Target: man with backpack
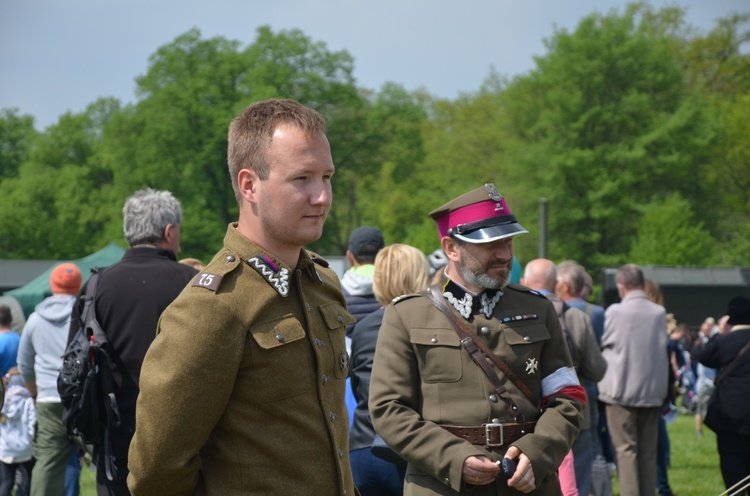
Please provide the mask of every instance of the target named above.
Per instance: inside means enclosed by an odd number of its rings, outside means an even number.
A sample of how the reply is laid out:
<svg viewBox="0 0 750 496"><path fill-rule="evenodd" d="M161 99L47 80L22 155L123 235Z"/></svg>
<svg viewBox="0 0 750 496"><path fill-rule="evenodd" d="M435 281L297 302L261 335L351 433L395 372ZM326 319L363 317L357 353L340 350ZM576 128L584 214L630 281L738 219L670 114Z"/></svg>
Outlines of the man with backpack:
<svg viewBox="0 0 750 496"><path fill-rule="evenodd" d="M123 210L125 239L130 247L121 260L100 271L94 296L95 315L110 344L117 371L117 379L114 383L114 392L121 420L108 434L110 441L109 446L94 446L97 469L97 495L129 495L126 483L129 445L135 429L135 407L139 389L140 371L144 356L156 333L158 319L163 311L177 296L197 272L193 267L178 263L176 256L180 247L182 211L179 201L168 191L157 191L150 188L138 191L126 201ZM80 326L84 300L79 296L73 311L68 341L72 340ZM113 462L115 472L111 481L107 478L105 466L106 461ZM111 449L111 460L105 460L104 453ZM79 294L86 295L86 284Z"/></svg>
<svg viewBox="0 0 750 496"><path fill-rule="evenodd" d="M557 281L557 271L553 262L546 259L536 259L527 263L521 283L544 294L554 305L571 354L572 361L581 382L586 381L598 382L605 374L607 364L597 344L590 318L582 311L563 302L554 292ZM589 495L592 467L594 455L594 437L596 433L591 424L591 409L597 406L587 402L580 433L573 444L573 451L576 483L579 495Z"/></svg>

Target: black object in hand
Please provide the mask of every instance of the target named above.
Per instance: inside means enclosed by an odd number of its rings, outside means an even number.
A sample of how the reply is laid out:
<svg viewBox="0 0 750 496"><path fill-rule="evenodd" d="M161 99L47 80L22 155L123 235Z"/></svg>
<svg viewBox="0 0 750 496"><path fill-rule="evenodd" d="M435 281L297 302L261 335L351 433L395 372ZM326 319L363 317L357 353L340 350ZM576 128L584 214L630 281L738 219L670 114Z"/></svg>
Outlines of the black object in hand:
<svg viewBox="0 0 750 496"><path fill-rule="evenodd" d="M500 463L502 470L503 476L507 479L512 477L516 470L516 463L512 459L504 457Z"/></svg>

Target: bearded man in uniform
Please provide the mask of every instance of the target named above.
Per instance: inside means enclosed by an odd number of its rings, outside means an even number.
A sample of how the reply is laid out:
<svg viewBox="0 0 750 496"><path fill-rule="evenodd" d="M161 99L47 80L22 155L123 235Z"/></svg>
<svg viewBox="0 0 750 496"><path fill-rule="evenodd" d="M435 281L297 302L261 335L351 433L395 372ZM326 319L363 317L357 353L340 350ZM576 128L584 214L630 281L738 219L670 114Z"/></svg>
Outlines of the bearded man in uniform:
<svg viewBox="0 0 750 496"><path fill-rule="evenodd" d="M541 495L561 494L556 471L579 432L586 395L578 381L554 306L542 294L525 287L508 283L513 257L513 236L525 232L494 185L487 184L456 198L429 214L437 223L441 245L449 262L440 281L426 292L398 298L387 307L379 334L373 368L369 404L374 427L389 446L408 462L404 492L405 496L470 494L480 496L531 493ZM502 470L503 458L516 462ZM457 327L468 331L460 336Z"/></svg>

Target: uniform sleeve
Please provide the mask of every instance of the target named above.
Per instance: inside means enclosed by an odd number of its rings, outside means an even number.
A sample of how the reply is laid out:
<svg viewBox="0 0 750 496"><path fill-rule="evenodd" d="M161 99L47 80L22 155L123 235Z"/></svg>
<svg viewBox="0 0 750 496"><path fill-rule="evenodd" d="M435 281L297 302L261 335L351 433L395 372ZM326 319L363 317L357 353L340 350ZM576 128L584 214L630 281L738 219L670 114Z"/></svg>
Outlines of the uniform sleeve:
<svg viewBox="0 0 750 496"><path fill-rule="evenodd" d="M136 411L136 429L129 451L129 468L128 485L133 495L167 496L174 494L192 494L197 485L201 463L199 454L225 410L231 394L245 348L246 330L240 323L233 312L213 292L200 288L191 288L175 300L161 316L156 336L145 357L141 371L140 388Z"/></svg>
<svg viewBox="0 0 750 496"><path fill-rule="evenodd" d="M603 377L606 371L607 363L602 354L597 343L592 324L590 318L582 313L581 320L582 331L578 337L578 347L581 352L581 363L579 369L579 376L584 379L594 382L600 381Z"/></svg>
<svg viewBox="0 0 750 496"><path fill-rule="evenodd" d="M483 454L480 450L450 433L435 423L421 419L419 412L421 382L417 361L407 330L401 320L396 306L390 305L386 308L382 326L379 332L372 372L369 405L374 428L391 447L410 463L457 491L462 491L462 473L463 463L466 457Z"/></svg>
<svg viewBox="0 0 750 496"><path fill-rule="evenodd" d="M555 472L570 449L579 432L583 417L582 413L585 403L585 392L577 378L556 312L553 309L547 313L546 325L550 335L550 341L545 346L540 359L542 366L546 371L542 381L543 412L539 418L533 434L527 435L513 443L531 460L537 486L549 475Z"/></svg>

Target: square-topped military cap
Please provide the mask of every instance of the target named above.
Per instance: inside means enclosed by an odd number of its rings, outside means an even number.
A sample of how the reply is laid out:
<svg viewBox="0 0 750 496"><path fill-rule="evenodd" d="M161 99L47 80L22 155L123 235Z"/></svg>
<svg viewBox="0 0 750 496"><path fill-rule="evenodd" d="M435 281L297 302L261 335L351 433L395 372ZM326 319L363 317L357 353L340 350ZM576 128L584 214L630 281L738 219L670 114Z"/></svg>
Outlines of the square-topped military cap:
<svg viewBox="0 0 750 496"><path fill-rule="evenodd" d="M508 206L506 201L491 182L462 195L432 211L429 215L436 221L440 237L451 236L470 243L486 243L528 232L520 225Z"/></svg>

